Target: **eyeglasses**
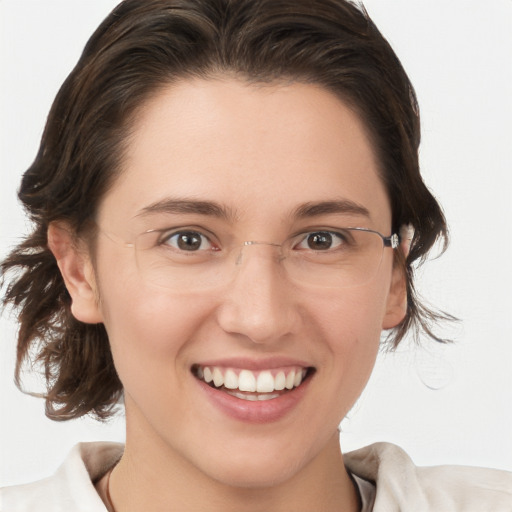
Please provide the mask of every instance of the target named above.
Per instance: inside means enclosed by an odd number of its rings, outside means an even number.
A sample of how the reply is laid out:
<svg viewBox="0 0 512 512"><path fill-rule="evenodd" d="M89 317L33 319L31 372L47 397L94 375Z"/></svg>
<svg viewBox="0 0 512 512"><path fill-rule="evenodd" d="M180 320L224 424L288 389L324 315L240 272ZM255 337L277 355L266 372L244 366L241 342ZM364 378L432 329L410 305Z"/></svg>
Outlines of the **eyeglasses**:
<svg viewBox="0 0 512 512"><path fill-rule="evenodd" d="M396 249L401 241L397 233L387 237L376 231L360 227L347 227L334 230L311 231L292 236L280 244L254 240L235 243L220 240L212 233L192 228L148 230L136 236L133 243L125 242L115 235L100 229L101 233L114 242L122 244L135 250L136 261L140 274L144 280L166 288L188 291L218 288L230 283L251 257L256 257L255 251L262 257L274 262L274 272L299 285L328 288L348 288L366 284L375 277L380 266L385 248Z"/></svg>

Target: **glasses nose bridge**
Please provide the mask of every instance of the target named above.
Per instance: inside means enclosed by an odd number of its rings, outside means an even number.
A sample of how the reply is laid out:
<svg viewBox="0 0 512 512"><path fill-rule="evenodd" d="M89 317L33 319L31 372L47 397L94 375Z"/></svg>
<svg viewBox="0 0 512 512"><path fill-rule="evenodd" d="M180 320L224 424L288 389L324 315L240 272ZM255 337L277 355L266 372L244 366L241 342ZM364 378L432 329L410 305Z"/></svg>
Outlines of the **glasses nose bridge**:
<svg viewBox="0 0 512 512"><path fill-rule="evenodd" d="M244 255L244 251L250 246L268 246L279 250L278 252L279 256L278 261L283 261L284 257L282 249L283 249L283 245L278 243L254 240L250 240L248 241L244 241L241 245L240 249L236 258L235 263L238 266L243 263Z"/></svg>

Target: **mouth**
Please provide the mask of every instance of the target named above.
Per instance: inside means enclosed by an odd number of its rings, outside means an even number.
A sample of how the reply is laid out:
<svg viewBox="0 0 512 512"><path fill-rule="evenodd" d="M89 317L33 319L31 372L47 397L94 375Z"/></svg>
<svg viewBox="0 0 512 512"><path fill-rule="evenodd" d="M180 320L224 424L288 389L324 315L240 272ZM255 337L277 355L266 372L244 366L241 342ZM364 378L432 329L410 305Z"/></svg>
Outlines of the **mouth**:
<svg viewBox="0 0 512 512"><path fill-rule="evenodd" d="M212 388L242 400L251 401L264 401L276 399L297 389L315 372L313 367L292 366L283 368L255 371L247 369L221 367L217 366L205 366L197 364L192 366L192 372L195 377Z"/></svg>

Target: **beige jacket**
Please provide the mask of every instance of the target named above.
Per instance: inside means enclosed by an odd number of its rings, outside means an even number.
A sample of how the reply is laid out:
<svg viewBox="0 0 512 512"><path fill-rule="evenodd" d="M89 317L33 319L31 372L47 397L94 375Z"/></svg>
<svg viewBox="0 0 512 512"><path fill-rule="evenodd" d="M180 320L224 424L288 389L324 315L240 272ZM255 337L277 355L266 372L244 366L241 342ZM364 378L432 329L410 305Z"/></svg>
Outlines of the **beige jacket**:
<svg viewBox="0 0 512 512"><path fill-rule="evenodd" d="M344 455L345 463L358 482L366 510L377 512L512 512L512 474L504 471L454 466L416 467L404 451L395 445L384 443L378 443ZM9 487L0 490L0 512L106 512L106 508L96 492L92 482L101 477L122 455L123 445L111 443L82 443L75 446L63 464L52 477L33 483Z"/></svg>

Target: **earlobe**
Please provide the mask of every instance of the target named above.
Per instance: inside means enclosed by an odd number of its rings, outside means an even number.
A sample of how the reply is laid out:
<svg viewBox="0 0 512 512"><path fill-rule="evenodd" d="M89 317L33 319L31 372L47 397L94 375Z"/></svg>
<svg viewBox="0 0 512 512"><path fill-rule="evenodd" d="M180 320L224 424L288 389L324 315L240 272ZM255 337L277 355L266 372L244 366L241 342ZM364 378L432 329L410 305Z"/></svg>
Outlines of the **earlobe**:
<svg viewBox="0 0 512 512"><path fill-rule="evenodd" d="M55 257L66 286L72 300L71 310L74 317L81 322L94 324L103 322L102 316L98 304L94 274L91 262L85 251L78 247L70 228L64 224L52 222L48 229L48 247Z"/></svg>

